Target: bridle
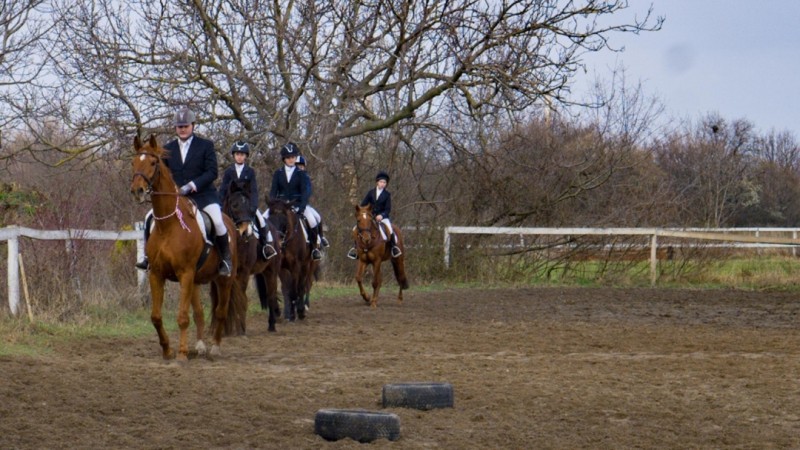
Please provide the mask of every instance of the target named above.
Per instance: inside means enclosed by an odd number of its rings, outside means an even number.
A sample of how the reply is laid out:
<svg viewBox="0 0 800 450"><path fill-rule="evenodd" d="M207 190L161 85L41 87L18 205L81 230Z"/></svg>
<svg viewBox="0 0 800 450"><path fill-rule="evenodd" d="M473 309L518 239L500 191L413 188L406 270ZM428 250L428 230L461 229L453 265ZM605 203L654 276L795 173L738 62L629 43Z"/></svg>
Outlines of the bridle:
<svg viewBox="0 0 800 450"><path fill-rule="evenodd" d="M135 180L137 176L142 178L146 182L147 186L146 194L151 195L174 195L179 196L179 192L165 192L153 191L153 184L161 176L161 171L160 169L161 165L159 162L155 167L154 174L149 178L145 173L138 171L133 174L131 184ZM161 158L159 155L149 152L141 152L136 155L137 157L144 156L149 156L157 160Z"/></svg>
<svg viewBox="0 0 800 450"><path fill-rule="evenodd" d="M155 166L154 174L149 178L145 173L138 171L133 174L131 184L135 180L137 176L142 178L147 184L146 194L150 196L155 195L176 195L176 203L175 208L172 213L159 217L153 211L153 218L157 221L164 220L176 215L182 228L190 232L192 232L183 219L183 214L179 207L180 196L178 192L165 192L153 191L153 183L160 177L161 173L160 169L161 165L159 161ZM159 155L149 152L142 152L137 154L137 157L149 156L157 159L161 159Z"/></svg>
<svg viewBox="0 0 800 450"><path fill-rule="evenodd" d="M372 240L375 236L375 234L378 230L378 225L374 218L370 218L370 226L366 228L362 228L359 224L361 220L357 221L356 227L357 231L357 235L362 244L367 248L369 248L371 244ZM361 219L363 220L367 219L367 213L360 213L362 217Z"/></svg>

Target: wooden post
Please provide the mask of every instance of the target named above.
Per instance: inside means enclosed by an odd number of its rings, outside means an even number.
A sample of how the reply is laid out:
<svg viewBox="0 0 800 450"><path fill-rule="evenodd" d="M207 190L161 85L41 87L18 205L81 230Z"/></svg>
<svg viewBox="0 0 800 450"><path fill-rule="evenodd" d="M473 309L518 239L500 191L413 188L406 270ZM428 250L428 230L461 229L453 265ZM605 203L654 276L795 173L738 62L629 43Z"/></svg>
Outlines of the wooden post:
<svg viewBox="0 0 800 450"><path fill-rule="evenodd" d="M445 228L444 233L444 263L446 268L450 268L450 236L448 228Z"/></svg>
<svg viewBox="0 0 800 450"><path fill-rule="evenodd" d="M655 287L657 279L657 234L651 235L650 252L650 266L651 282L651 286Z"/></svg>
<svg viewBox="0 0 800 450"><path fill-rule="evenodd" d="M19 257L19 265L23 288L24 296L27 308L29 320L32 324L34 321L28 287L27 280L24 267L22 254L20 252Z"/></svg>
<svg viewBox="0 0 800 450"><path fill-rule="evenodd" d="M19 265L18 258L19 242L17 237L8 238L8 258L7 262L8 274L7 284L8 282L9 305L12 315L17 315L19 303Z"/></svg>

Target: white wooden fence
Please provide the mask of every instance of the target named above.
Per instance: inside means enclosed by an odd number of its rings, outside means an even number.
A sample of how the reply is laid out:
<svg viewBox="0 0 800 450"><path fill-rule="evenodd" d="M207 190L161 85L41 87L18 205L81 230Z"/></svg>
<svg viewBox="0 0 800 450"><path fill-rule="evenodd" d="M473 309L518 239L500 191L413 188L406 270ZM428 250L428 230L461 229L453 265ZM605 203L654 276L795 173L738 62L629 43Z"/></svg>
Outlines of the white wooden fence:
<svg viewBox="0 0 800 450"><path fill-rule="evenodd" d="M39 230L15 226L0 228L0 241L8 241L8 272L7 276L8 290L8 301L12 314L17 315L19 308L20 285L19 272L19 237L25 237L43 240L61 240L68 241L80 239L119 241L124 240L137 240L137 260L144 257L144 245L143 232L139 230L123 231L79 230L72 229L66 230ZM140 288L145 281L146 274L142 271L138 271L138 281Z"/></svg>
<svg viewBox="0 0 800 450"><path fill-rule="evenodd" d="M535 235L608 235L649 236L650 245L651 284L655 285L657 272L657 259L658 237L668 237L718 241L751 243L751 247L793 247L800 246L798 237L799 228L721 228L715 229L693 228L526 228L501 227L447 227L444 231L444 263L447 268L450 264L451 234ZM137 260L144 258L144 243L141 223L137 223L137 230L125 231L79 230L38 230L24 227L12 226L0 229L0 241L8 241L8 302L12 313L16 315L19 310L20 285L19 272L19 237L25 237L43 240L60 240L69 241L79 239L123 241L128 240L137 240ZM137 270L139 287L143 285L146 279L146 273ZM774 236L778 233L791 236ZM764 236L765 233L773 236Z"/></svg>
<svg viewBox="0 0 800 450"><path fill-rule="evenodd" d="M504 227L447 227L444 231L444 263L446 267L450 267L450 257L451 235L456 234L480 234L503 235L548 235L571 236L593 235L648 236L650 243L650 265L651 285L655 285L657 277L657 264L658 236L667 237L718 241L751 243L750 247L793 247L800 246L798 235L800 228L526 228ZM764 236L763 233L776 234L790 234L792 237L770 236Z"/></svg>

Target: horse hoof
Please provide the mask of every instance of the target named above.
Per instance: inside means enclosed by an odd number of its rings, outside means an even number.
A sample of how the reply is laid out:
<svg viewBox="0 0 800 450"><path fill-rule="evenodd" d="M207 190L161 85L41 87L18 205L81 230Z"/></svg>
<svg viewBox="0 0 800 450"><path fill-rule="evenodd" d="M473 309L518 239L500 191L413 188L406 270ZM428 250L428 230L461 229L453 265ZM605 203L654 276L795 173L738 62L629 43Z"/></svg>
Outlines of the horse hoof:
<svg viewBox="0 0 800 450"><path fill-rule="evenodd" d="M175 358L174 351L171 349L169 349L164 351L163 350L162 357L165 360L171 360Z"/></svg>
<svg viewBox="0 0 800 450"><path fill-rule="evenodd" d="M203 340L197 341L195 348L197 352L198 356L205 356L207 352L207 348L203 341L201 341Z"/></svg>
<svg viewBox="0 0 800 450"><path fill-rule="evenodd" d="M180 363L184 363L188 362L188 354L181 353L176 356L176 361Z"/></svg>
<svg viewBox="0 0 800 450"><path fill-rule="evenodd" d="M211 346L210 356L213 357L217 357L221 356L221 351L219 345L215 344Z"/></svg>

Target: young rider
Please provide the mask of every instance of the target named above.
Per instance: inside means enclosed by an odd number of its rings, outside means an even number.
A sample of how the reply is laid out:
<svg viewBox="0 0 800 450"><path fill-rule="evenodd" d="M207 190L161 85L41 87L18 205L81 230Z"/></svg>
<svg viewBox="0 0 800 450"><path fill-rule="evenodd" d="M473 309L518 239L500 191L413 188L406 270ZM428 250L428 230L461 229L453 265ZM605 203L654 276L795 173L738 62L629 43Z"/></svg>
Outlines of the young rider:
<svg viewBox="0 0 800 450"><path fill-rule="evenodd" d="M291 202L297 214L305 218L308 224L309 232L309 241L312 246L312 259L321 260L321 254L316 243L318 223L307 207L310 194L308 190L309 184L306 173L296 168L296 162L300 153L296 144L289 142L282 147L280 153L284 166L274 172L269 195L270 200L282 200ZM269 218L269 209L265 214L265 218Z"/></svg>
<svg viewBox="0 0 800 450"><path fill-rule="evenodd" d="M392 245L391 253L392 257L398 257L403 253L397 244L396 236L393 231L389 216L391 212L391 194L386 188L390 178L386 172L380 171L376 176L376 187L368 191L361 203L361 206L371 205L373 215L376 221L380 223L386 224L390 234L389 238ZM351 259L358 259L356 248L352 247L346 256Z"/></svg>
<svg viewBox="0 0 800 450"><path fill-rule="evenodd" d="M227 168L224 172L222 182L219 189L219 197L223 202L226 197L231 183L238 181L248 181L250 186L249 198L251 203L251 213L258 220L259 256L266 260L270 259L277 254L275 249L271 244L272 240L268 233L265 220L258 212L258 187L255 170L246 162L250 152L249 145L245 142L239 141L233 144L230 151L234 158L235 163Z"/></svg>

